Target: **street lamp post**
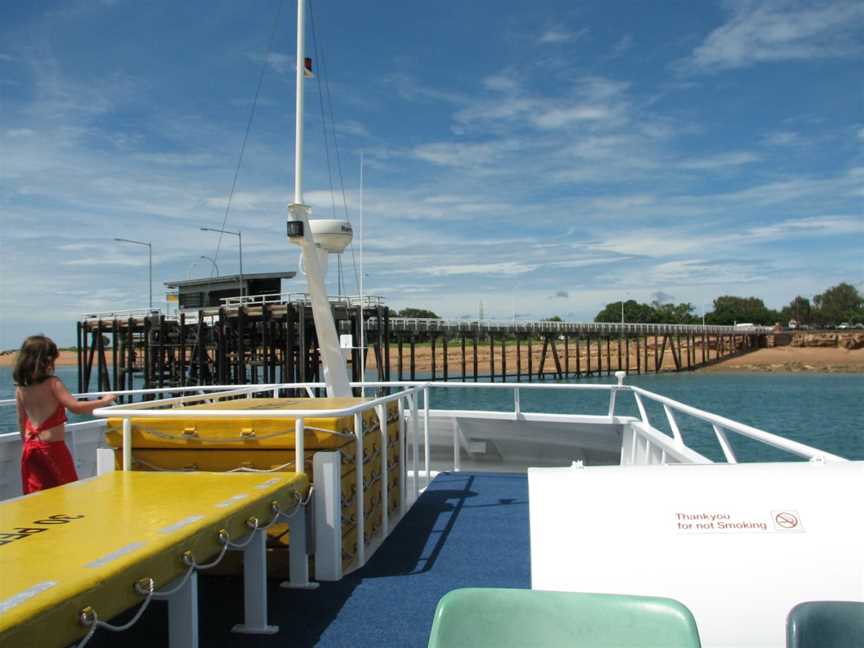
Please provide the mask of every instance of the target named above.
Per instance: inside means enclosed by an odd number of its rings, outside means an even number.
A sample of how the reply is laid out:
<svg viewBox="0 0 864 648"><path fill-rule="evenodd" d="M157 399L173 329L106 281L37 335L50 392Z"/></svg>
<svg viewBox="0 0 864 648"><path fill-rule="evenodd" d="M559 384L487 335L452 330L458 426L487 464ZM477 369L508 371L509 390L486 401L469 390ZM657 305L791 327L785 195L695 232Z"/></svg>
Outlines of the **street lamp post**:
<svg viewBox="0 0 864 648"><path fill-rule="evenodd" d="M145 246L148 248L148 273L149 295L149 309L153 311L152 290L152 244L149 242L145 242L121 238L113 238L117 242L121 242Z"/></svg>
<svg viewBox="0 0 864 648"><path fill-rule="evenodd" d="M216 262L213 258L203 255L199 257L201 259L210 261L211 263L214 267L216 273L216 277L218 278L220 274L218 266ZM242 270L241 272L241 278L242 276Z"/></svg>
<svg viewBox="0 0 864 648"><path fill-rule="evenodd" d="M242 232L238 230L238 231L225 230L217 228L200 227L201 231L207 231L238 236L239 254L240 285L240 296L243 297L245 293L243 270L243 265L242 261L243 257L242 252Z"/></svg>

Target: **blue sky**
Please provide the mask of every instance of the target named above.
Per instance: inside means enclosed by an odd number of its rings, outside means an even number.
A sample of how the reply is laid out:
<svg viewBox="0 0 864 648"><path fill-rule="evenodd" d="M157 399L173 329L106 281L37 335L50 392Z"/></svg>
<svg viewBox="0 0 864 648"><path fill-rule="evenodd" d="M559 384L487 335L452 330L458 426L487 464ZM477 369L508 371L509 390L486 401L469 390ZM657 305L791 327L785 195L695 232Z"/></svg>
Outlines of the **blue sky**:
<svg viewBox="0 0 864 648"><path fill-rule="evenodd" d="M756 295L775 308L845 280L864 290L864 184L862 86L864 5L856 1L604 2L476 0L471 2L315 2L319 80L307 81L305 198L319 218L348 214L358 230L361 152L365 160L365 265L367 293L382 295L392 307L428 307L447 317L476 317L482 300L486 317L591 319L605 304L625 297L647 302L658 294L700 305L721 294ZM295 270L298 252L284 239L286 208L293 195L294 43L295 2L284 0L272 49L266 54L278 0L158 2L73 1L3 3L0 13L0 348L16 347L25 335L42 330L65 344L74 340L74 323L81 312L146 306L147 249L113 243L114 236L153 241L155 294L162 298L164 281L210 273L200 255L216 256L223 274L238 272L236 239L200 232L200 226L220 227L261 69L263 81L226 227L243 231L245 273ZM345 193L339 183L331 137L329 170L321 121L321 101L334 120ZM342 257L349 291L360 251ZM285 289L302 290L298 279Z"/></svg>

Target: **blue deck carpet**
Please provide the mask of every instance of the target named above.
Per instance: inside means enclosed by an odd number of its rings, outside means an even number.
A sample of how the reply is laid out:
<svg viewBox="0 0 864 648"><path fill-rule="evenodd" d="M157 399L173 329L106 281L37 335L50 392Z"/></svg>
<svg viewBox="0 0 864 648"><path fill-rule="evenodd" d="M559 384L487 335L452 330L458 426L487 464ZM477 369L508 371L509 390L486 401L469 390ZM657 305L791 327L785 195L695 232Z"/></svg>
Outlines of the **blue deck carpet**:
<svg viewBox="0 0 864 648"><path fill-rule="evenodd" d="M283 590L272 581L269 593L270 623L281 626L278 635L254 637L229 633L232 625L242 620L242 581L237 577L206 577L199 582L201 646L320 646L328 648L355 646L426 647L437 601L447 592L458 587L530 587L530 562L527 476L523 475L479 473L446 473L436 478L364 568L335 583L322 583L319 589L311 591ZM100 631L90 645L164 645L167 641L167 615L164 605L154 605L134 629L120 635Z"/></svg>

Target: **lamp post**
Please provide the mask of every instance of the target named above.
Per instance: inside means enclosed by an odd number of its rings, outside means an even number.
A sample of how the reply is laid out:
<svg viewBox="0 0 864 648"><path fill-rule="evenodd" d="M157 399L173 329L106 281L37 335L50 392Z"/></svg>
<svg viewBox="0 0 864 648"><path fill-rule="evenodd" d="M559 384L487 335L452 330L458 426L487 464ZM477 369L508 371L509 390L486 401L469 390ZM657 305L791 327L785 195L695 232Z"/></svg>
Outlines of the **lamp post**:
<svg viewBox="0 0 864 648"><path fill-rule="evenodd" d="M242 258L242 231L232 231L215 228L201 227L201 231L205 231L214 232L236 236L238 236L239 254L240 285L240 296L243 297L245 292L244 285Z"/></svg>
<svg viewBox="0 0 864 648"><path fill-rule="evenodd" d="M145 246L148 248L148 272L149 294L149 308L152 312L153 307L152 294L152 246L150 242L145 242L121 238L114 238L114 241Z"/></svg>
<svg viewBox="0 0 864 648"><path fill-rule="evenodd" d="M200 259L206 260L211 262L214 267L216 273L216 277L219 277L220 274L218 266L216 262L213 258L203 255L199 257L201 258Z"/></svg>

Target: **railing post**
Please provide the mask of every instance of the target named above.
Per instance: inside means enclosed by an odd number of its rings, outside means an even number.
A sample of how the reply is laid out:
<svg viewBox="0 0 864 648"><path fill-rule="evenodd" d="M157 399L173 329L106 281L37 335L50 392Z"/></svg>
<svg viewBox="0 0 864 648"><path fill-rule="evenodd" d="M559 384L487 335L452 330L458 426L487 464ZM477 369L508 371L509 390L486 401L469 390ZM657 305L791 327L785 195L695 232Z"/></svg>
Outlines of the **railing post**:
<svg viewBox="0 0 864 648"><path fill-rule="evenodd" d="M520 390L518 386L514 388L514 406L515 416L517 420L521 417L521 403Z"/></svg>
<svg viewBox="0 0 864 648"><path fill-rule="evenodd" d="M458 436L458 421L454 417L453 422L453 448L454 468L454 472L459 472L461 469L461 450Z"/></svg>
<svg viewBox="0 0 864 648"><path fill-rule="evenodd" d="M126 471L131 470L132 464L132 440L131 419L127 417L124 417L122 427L123 444L122 461L123 470Z"/></svg>
<svg viewBox="0 0 864 648"><path fill-rule="evenodd" d="M633 392L637 405L640 415L641 421L646 425L650 425L645 407L641 397L637 392Z"/></svg>
<svg viewBox="0 0 864 648"><path fill-rule="evenodd" d="M731 445L722 428L715 424L713 426L716 436L726 459L728 463L737 463L737 458Z"/></svg>
<svg viewBox="0 0 864 648"><path fill-rule="evenodd" d="M407 470L406 464L407 460L407 427L404 414L405 405L404 398L398 398L398 415L400 454L399 468L400 476L400 488L399 492L401 505L400 508L400 514L404 514L407 510L407 480L406 476Z"/></svg>
<svg viewBox="0 0 864 648"><path fill-rule="evenodd" d="M668 405L664 404L663 407L672 432L673 436L678 443L684 445L683 437L682 436L673 413Z"/></svg>
<svg viewBox="0 0 864 648"><path fill-rule="evenodd" d="M382 538L385 538L389 532L389 468L388 427L387 404L380 404L375 407L379 423L379 431L381 438L381 459L382 483L381 488L383 504L382 521Z"/></svg>
<svg viewBox="0 0 864 648"><path fill-rule="evenodd" d="M355 462L356 488L355 492L357 520L356 524L357 534L357 563L358 567L365 565L365 501L364 478L364 441L363 437L364 427L363 414L354 414L354 425L356 440Z"/></svg>
<svg viewBox="0 0 864 648"><path fill-rule="evenodd" d="M430 456L430 441L429 418L429 387L425 386L423 390L424 398L424 455L424 466L426 477L426 486L428 487L431 481Z"/></svg>
<svg viewBox="0 0 864 648"><path fill-rule="evenodd" d="M614 374L617 380L617 385L612 387L610 390L610 395L608 413L609 419L614 416L617 394L618 390L623 388L624 379L626 376L626 371L616 371Z"/></svg>
<svg viewBox="0 0 864 648"><path fill-rule="evenodd" d="M411 416L412 426L412 465L413 481L412 485L414 493L415 502L419 495L419 467L418 460L419 438L418 394L415 387L410 397Z"/></svg>
<svg viewBox="0 0 864 648"><path fill-rule="evenodd" d="M304 437L305 431L303 418L297 418L295 422L295 472L305 474L305 441Z"/></svg>

